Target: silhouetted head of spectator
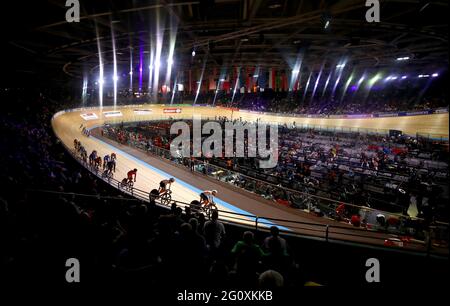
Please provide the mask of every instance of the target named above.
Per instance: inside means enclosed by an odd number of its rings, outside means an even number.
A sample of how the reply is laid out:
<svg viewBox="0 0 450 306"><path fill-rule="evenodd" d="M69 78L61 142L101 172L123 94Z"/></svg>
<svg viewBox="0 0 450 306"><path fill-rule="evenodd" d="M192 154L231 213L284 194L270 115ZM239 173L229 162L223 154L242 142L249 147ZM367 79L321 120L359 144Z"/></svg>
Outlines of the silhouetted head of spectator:
<svg viewBox="0 0 450 306"><path fill-rule="evenodd" d="M270 229L271 234L273 237L277 237L279 235L279 231L278 227L274 226L271 226Z"/></svg>
<svg viewBox="0 0 450 306"><path fill-rule="evenodd" d="M191 218L189 219L189 223L191 226L193 231L197 231L198 225L198 220L195 218Z"/></svg>
<svg viewBox="0 0 450 306"><path fill-rule="evenodd" d="M199 215L198 213L198 221L200 225L203 225L205 222L205 218L204 214L200 213Z"/></svg>
<svg viewBox="0 0 450 306"><path fill-rule="evenodd" d="M177 204L176 203L172 203L171 207L171 211L174 215L175 213L175 211L177 207Z"/></svg>
<svg viewBox="0 0 450 306"><path fill-rule="evenodd" d="M190 234L192 231L192 226L188 223L183 223L180 227L180 233L182 236L186 236Z"/></svg>
<svg viewBox="0 0 450 306"><path fill-rule="evenodd" d="M182 208L178 207L176 207L174 211L174 215L177 217L181 217L183 210L182 212Z"/></svg>
<svg viewBox="0 0 450 306"><path fill-rule="evenodd" d="M146 215L148 210L146 205L142 204L138 206L137 212L139 216L143 216Z"/></svg>
<svg viewBox="0 0 450 306"><path fill-rule="evenodd" d="M157 225L157 228L160 235L165 235L170 234L171 230L170 218L168 216L164 215L159 217Z"/></svg>
<svg viewBox="0 0 450 306"><path fill-rule="evenodd" d="M253 244L254 236L254 234L253 233L249 231L245 231L243 234L243 239L244 243L248 244L249 245Z"/></svg>
<svg viewBox="0 0 450 306"><path fill-rule="evenodd" d="M217 210L213 210L211 216L211 220L214 221L218 220L218 217L219 215Z"/></svg>
<svg viewBox="0 0 450 306"><path fill-rule="evenodd" d="M159 194L158 190L157 189L153 189L153 191L152 189L149 195L150 204L154 205L156 202L154 201L158 198Z"/></svg>
<svg viewBox="0 0 450 306"><path fill-rule="evenodd" d="M258 280L260 288L267 288L265 289L274 288L278 288L283 286L284 284L284 279L282 275L278 272L273 270L267 270L260 275Z"/></svg>

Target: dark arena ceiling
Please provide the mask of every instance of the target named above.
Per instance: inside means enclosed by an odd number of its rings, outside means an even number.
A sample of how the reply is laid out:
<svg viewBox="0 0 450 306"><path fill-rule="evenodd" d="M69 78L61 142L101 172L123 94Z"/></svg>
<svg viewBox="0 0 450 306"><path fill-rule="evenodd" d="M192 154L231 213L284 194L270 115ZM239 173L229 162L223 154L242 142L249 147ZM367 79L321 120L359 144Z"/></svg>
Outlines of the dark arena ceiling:
<svg viewBox="0 0 450 306"><path fill-rule="evenodd" d="M13 82L30 80L58 83L82 79L83 75L95 74L99 64L99 41L105 68L113 61L113 33L118 66L122 70L129 69L130 58L149 57L149 51L158 39L162 40L162 51L164 55L174 43L174 69L182 70L205 65L206 69L220 69L241 66L259 66L289 69L301 53L303 68L316 69L323 64L334 67L338 61L345 58L348 64L361 69L382 69L400 64L406 69L445 69L448 65L448 1L396 0L380 0L380 23L368 23L365 19L366 9L364 0L216 0L157 1L145 0L110 1L104 0L80 0L80 23L69 23L65 21L65 0L15 2L2 3L3 61L7 71L2 75L6 82ZM397 57L410 57L407 62L398 64Z"/></svg>

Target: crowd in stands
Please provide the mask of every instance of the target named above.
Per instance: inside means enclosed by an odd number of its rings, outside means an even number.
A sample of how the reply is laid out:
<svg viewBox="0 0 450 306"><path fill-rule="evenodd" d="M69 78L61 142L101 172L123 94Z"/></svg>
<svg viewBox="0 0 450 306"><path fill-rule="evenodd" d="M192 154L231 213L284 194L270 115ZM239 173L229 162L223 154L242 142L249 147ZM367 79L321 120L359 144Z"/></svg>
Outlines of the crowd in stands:
<svg viewBox="0 0 450 306"><path fill-rule="evenodd" d="M441 108L448 108L447 95L438 89L440 82L445 82L445 78L436 83L436 79L424 88L420 83L405 86L400 83L391 87L375 87L369 92L365 89L349 89L346 95L342 96L340 86L334 94L331 89L325 92L317 90L313 96L311 90L307 91L306 96L302 90L296 91L275 91L269 88L263 91L242 93L238 90L235 94L221 90L216 91L188 92L184 91L164 94L160 92L154 97L144 90L140 92L136 90L132 92L128 90L122 90L117 93L121 104L143 104L156 99L156 103L173 104L195 104L235 107L254 111L323 116L366 114L429 110ZM95 95L92 95L87 105L99 105ZM113 104L112 97L104 97L104 104Z"/></svg>
<svg viewBox="0 0 450 306"><path fill-rule="evenodd" d="M207 168L216 165L245 175L231 175L221 178L243 188L259 193L264 197L295 208L306 208L304 198L297 198L295 193L286 192L286 188L355 205L402 214L406 216L424 218L427 224L434 220L447 221L447 206L448 192L446 186L448 178L448 143L401 135L375 135L345 132L331 132L283 126L279 132L279 155L277 167L270 169L257 169L255 158L200 158L199 164L207 162ZM128 126L107 126L101 131L108 136L125 144L143 145L146 150L156 146L168 150L170 146L170 121L162 121ZM335 213L338 203L331 201L326 204L332 206L317 208L330 217L349 220L359 211L349 206L344 210L345 214ZM363 223L376 223L376 214L371 217L361 216ZM424 226L411 221L407 221L409 226ZM267 184L261 184L251 177L261 180L265 180ZM400 225L400 220L390 220ZM221 124L225 124L226 118L222 118ZM215 168L209 172L217 172Z"/></svg>

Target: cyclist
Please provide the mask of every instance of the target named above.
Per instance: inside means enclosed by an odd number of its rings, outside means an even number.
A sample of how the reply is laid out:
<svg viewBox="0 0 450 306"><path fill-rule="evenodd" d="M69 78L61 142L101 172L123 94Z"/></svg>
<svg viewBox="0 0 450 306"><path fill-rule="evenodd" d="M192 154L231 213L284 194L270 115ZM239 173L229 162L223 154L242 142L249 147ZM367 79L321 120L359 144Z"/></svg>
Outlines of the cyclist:
<svg viewBox="0 0 450 306"><path fill-rule="evenodd" d="M113 153L115 152L111 153L111 160L116 160L116 158L117 158L115 153Z"/></svg>
<svg viewBox="0 0 450 306"><path fill-rule="evenodd" d="M115 161L113 160L109 160L106 164L106 166L104 163L104 167L106 167L105 174L107 175L112 174L114 169L115 169Z"/></svg>
<svg viewBox="0 0 450 306"><path fill-rule="evenodd" d="M110 161L110 157L108 154L104 156L103 159L103 170L105 170L109 161Z"/></svg>
<svg viewBox="0 0 450 306"><path fill-rule="evenodd" d="M214 203L213 199L217 194L218 193L217 190L213 190L209 191L210 190L206 190L201 193L200 194L200 204L204 206L202 207L207 207L210 205L215 205L212 203Z"/></svg>
<svg viewBox="0 0 450 306"><path fill-rule="evenodd" d="M107 165L112 167L111 170L113 172L115 172L116 168L116 158L113 158L112 154L111 157L108 163L109 164Z"/></svg>
<svg viewBox="0 0 450 306"><path fill-rule="evenodd" d="M169 189L170 191L170 187L173 182L175 182L175 179L173 178L171 178L167 180L162 180L160 183L160 185L158 191L160 195L161 195L165 194Z"/></svg>
<svg viewBox="0 0 450 306"><path fill-rule="evenodd" d="M89 165L92 166L93 166L95 161L97 157L97 151L95 150L93 150L91 154L89 156Z"/></svg>
<svg viewBox="0 0 450 306"><path fill-rule="evenodd" d="M132 183L133 181L133 175L134 177L134 182L136 182L137 171L136 167L135 169L131 170L127 173L127 179L129 183Z"/></svg>
<svg viewBox="0 0 450 306"><path fill-rule="evenodd" d="M84 162L86 163L87 161L87 152L85 148L83 147L85 146L80 145L80 154L83 161Z"/></svg>
<svg viewBox="0 0 450 306"><path fill-rule="evenodd" d="M80 144L80 142L76 139L74 139L74 147L75 151L78 151Z"/></svg>
<svg viewBox="0 0 450 306"><path fill-rule="evenodd" d="M94 160L94 165L97 171L98 170L102 167L102 158L100 156L96 156L98 157Z"/></svg>

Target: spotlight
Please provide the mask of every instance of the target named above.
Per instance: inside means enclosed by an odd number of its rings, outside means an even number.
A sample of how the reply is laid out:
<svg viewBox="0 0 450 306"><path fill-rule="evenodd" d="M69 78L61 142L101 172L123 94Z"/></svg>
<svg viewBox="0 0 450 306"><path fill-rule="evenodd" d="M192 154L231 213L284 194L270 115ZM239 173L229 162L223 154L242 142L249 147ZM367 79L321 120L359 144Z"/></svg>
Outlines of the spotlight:
<svg viewBox="0 0 450 306"><path fill-rule="evenodd" d="M336 68L344 68L345 67L345 63L341 64L336 65Z"/></svg>
<svg viewBox="0 0 450 306"><path fill-rule="evenodd" d="M358 81L358 86L361 85L362 81L363 82L365 78L363 75Z"/></svg>
<svg viewBox="0 0 450 306"><path fill-rule="evenodd" d="M119 78L118 75L113 75L112 79L113 79L114 82L117 82Z"/></svg>
<svg viewBox="0 0 450 306"><path fill-rule="evenodd" d="M196 53L194 49L192 52L192 57L195 57Z"/></svg>
<svg viewBox="0 0 450 306"><path fill-rule="evenodd" d="M406 79L408 77L405 75L400 78L402 79Z"/></svg>
<svg viewBox="0 0 450 306"><path fill-rule="evenodd" d="M405 57L399 57L395 60L399 61L403 61L408 60L411 58L407 56Z"/></svg>
<svg viewBox="0 0 450 306"><path fill-rule="evenodd" d="M438 73L434 73L433 72L432 77L437 77L440 75Z"/></svg>
<svg viewBox="0 0 450 306"><path fill-rule="evenodd" d="M129 75L133 75L133 71L131 71L130 70Z"/></svg>
<svg viewBox="0 0 450 306"><path fill-rule="evenodd" d="M392 75L391 80L395 80L399 77L396 76L393 76Z"/></svg>
<svg viewBox="0 0 450 306"><path fill-rule="evenodd" d="M168 58L167 62L169 67L172 66L174 61L173 62L173 58Z"/></svg>
<svg viewBox="0 0 450 306"><path fill-rule="evenodd" d="M254 78L258 78L260 76L258 74L254 74L253 76Z"/></svg>
<svg viewBox="0 0 450 306"><path fill-rule="evenodd" d="M327 29L329 27L330 21L328 20L325 22L324 29Z"/></svg>
<svg viewBox="0 0 450 306"><path fill-rule="evenodd" d="M297 69L296 69L291 72L294 74L298 74L300 71Z"/></svg>

